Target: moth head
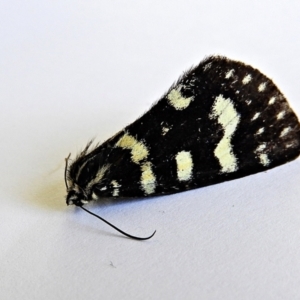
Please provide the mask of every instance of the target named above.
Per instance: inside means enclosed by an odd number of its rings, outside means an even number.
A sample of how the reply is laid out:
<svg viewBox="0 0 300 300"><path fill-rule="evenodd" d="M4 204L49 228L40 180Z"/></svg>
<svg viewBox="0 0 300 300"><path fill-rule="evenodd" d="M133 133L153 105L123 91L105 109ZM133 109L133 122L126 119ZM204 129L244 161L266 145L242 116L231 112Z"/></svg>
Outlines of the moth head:
<svg viewBox="0 0 300 300"><path fill-rule="evenodd" d="M67 205L73 205L71 204L78 206L84 206L82 205L89 203L88 198L82 189L81 189L77 186L76 186L69 189L66 197L66 201Z"/></svg>
<svg viewBox="0 0 300 300"><path fill-rule="evenodd" d="M69 175L69 169L68 164L71 154L69 154L67 158L64 160L66 161L64 178L67 191L66 202L67 205L71 205L82 206L87 203L88 203L88 196L80 186L74 182L74 181Z"/></svg>

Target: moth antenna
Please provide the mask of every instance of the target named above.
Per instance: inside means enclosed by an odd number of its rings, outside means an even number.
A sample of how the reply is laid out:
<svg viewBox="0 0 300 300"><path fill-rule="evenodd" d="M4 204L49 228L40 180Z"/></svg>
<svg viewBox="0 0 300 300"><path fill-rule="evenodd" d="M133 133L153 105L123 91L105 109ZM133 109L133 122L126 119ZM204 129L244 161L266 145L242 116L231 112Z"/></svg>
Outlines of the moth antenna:
<svg viewBox="0 0 300 300"><path fill-rule="evenodd" d="M67 181L67 177L68 163L69 159L71 155L71 154L70 152L67 158L65 158L65 169L64 176L66 188L67 190L69 189Z"/></svg>
<svg viewBox="0 0 300 300"><path fill-rule="evenodd" d="M101 220L122 234L130 238L138 240L146 240L152 238L156 232L156 229L153 233L153 234L147 237L139 237L131 235L123 231L112 224L101 217L88 210L82 206L78 206L82 209L88 213L92 215Z"/></svg>

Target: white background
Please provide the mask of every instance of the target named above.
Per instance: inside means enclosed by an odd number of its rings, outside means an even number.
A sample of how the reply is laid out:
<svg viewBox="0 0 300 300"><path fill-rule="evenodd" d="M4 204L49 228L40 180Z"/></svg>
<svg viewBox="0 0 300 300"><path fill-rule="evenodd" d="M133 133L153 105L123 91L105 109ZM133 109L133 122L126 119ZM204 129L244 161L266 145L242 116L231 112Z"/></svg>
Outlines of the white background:
<svg viewBox="0 0 300 300"><path fill-rule="evenodd" d="M182 1L60 0L51 1L27 0L1 0L0 5L0 119L1 125L0 186L0 299L296 299L300 299L300 164L299 160L267 172L242 179L175 195L115 204L91 205L90 209L132 234L144 236L157 229L156 235L150 241L140 242L123 237L102 222L75 208L66 206L63 176L65 158L70 151L74 155L80 151L91 137L102 142L134 120L144 112L161 96L183 71L210 54L220 54L243 61L257 67L275 81L290 101L292 107L300 116L300 38L300 2L295 0L283 1L266 0L236 1L213 0L207 1L186 0Z"/></svg>

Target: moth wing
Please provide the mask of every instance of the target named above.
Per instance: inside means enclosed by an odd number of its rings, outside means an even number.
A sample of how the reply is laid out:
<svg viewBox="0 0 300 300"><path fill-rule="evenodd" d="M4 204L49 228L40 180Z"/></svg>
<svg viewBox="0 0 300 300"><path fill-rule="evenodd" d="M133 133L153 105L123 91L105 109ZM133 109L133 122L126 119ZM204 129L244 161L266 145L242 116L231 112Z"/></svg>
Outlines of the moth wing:
<svg viewBox="0 0 300 300"><path fill-rule="evenodd" d="M107 142L110 148L110 154L107 160L110 167L105 177L108 183L107 195L135 197L168 194L213 184L249 175L275 167L296 158L300 151L300 128L298 119L285 98L273 82L258 70L248 65L222 57L213 56L206 59L183 75L155 105L144 115Z"/></svg>

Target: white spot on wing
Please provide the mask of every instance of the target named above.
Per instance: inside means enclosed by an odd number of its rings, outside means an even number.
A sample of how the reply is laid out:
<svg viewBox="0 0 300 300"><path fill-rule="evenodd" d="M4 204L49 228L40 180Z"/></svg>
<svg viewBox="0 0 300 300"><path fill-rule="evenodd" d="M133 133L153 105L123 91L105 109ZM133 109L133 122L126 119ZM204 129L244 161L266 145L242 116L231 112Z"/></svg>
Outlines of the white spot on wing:
<svg viewBox="0 0 300 300"><path fill-rule="evenodd" d="M116 180L112 180L114 181L111 181L111 183L113 187L113 191L112 196L116 197L119 196L119 189L121 186Z"/></svg>
<svg viewBox="0 0 300 300"><path fill-rule="evenodd" d="M177 174L179 181L186 181L190 179L191 179L192 175L193 163L191 153L186 151L182 151L178 153L177 153L176 157L177 169Z"/></svg>
<svg viewBox="0 0 300 300"><path fill-rule="evenodd" d="M266 88L267 83L265 82L261 83L258 87L258 90L259 92L263 92Z"/></svg>
<svg viewBox="0 0 300 300"><path fill-rule="evenodd" d="M248 74L243 78L242 82L245 86L247 84L252 80L252 76L249 74Z"/></svg>
<svg viewBox="0 0 300 300"><path fill-rule="evenodd" d="M167 97L169 104L175 108L177 110L182 110L187 108L194 99L194 97L190 97L186 98L182 96L181 91L182 85L177 86L179 87L173 89L168 93Z"/></svg>
<svg viewBox="0 0 300 300"><path fill-rule="evenodd" d="M148 154L149 154L148 150L146 146L143 142L137 140L132 136L126 133L119 140L116 144L117 147L120 147L124 149L128 149L131 150L131 157L133 162L139 164L139 162L147 158Z"/></svg>
<svg viewBox="0 0 300 300"><path fill-rule="evenodd" d="M294 143L289 143L288 145L287 143L285 147L288 148L295 146L294 145Z"/></svg>
<svg viewBox="0 0 300 300"><path fill-rule="evenodd" d="M280 137L282 137L286 135L287 133L291 131L291 127L287 127L283 129L280 135Z"/></svg>
<svg viewBox="0 0 300 300"><path fill-rule="evenodd" d="M211 63L207 63L203 68L204 72L205 71L211 68L211 64L213 63L209 62Z"/></svg>
<svg viewBox="0 0 300 300"><path fill-rule="evenodd" d="M257 147L256 151L259 152L263 151L266 147L266 145L267 144L263 143L261 144Z"/></svg>
<svg viewBox="0 0 300 300"><path fill-rule="evenodd" d="M259 117L260 113L261 112L256 112L258 113L254 113L256 114L252 117L251 121L252 119L252 121L257 119Z"/></svg>
<svg viewBox="0 0 300 300"><path fill-rule="evenodd" d="M262 134L264 132L264 128L263 127L259 129L256 133L258 135Z"/></svg>
<svg viewBox="0 0 300 300"><path fill-rule="evenodd" d="M255 151L255 152L258 156L260 163L264 166L268 166L270 162L270 161L267 154L265 153L264 152L265 148L266 150L266 145L267 144L263 143L259 145Z"/></svg>
<svg viewBox="0 0 300 300"><path fill-rule="evenodd" d="M143 164L142 163L141 168L142 174L140 184L141 182L141 187L145 194L148 195L154 193L156 185L156 178L154 174L152 168L152 164L149 162L147 162Z"/></svg>
<svg viewBox="0 0 300 300"><path fill-rule="evenodd" d="M283 118L285 114L285 111L280 111L282 112L278 113L277 118L278 120Z"/></svg>
<svg viewBox="0 0 300 300"><path fill-rule="evenodd" d="M237 160L232 150L231 139L235 131L240 120L240 116L235 109L232 101L230 98L224 99L223 95L219 95L215 100L213 105L211 117L213 118L217 118L219 123L222 127L224 131L224 135L214 151L215 156L217 157L222 168L220 172L227 173L233 172L238 169Z"/></svg>
<svg viewBox="0 0 300 300"><path fill-rule="evenodd" d="M165 135L170 129L171 128L163 127L162 128L162 135Z"/></svg>
<svg viewBox="0 0 300 300"><path fill-rule="evenodd" d="M264 153L259 155L260 163L265 166L268 166L270 162L269 158L268 158L267 154Z"/></svg>
<svg viewBox="0 0 300 300"><path fill-rule="evenodd" d="M270 105L274 104L276 100L276 97L272 96L274 97L271 97L268 103Z"/></svg>
<svg viewBox="0 0 300 300"><path fill-rule="evenodd" d="M233 74L235 70L233 69L230 70L226 73L225 78L228 79L231 77L232 77Z"/></svg>

